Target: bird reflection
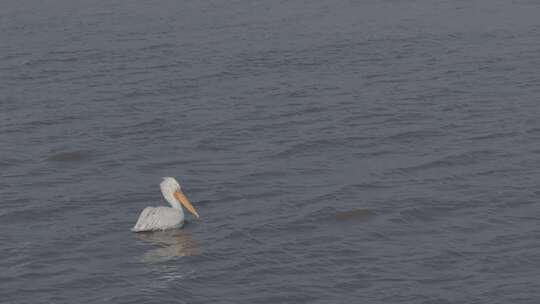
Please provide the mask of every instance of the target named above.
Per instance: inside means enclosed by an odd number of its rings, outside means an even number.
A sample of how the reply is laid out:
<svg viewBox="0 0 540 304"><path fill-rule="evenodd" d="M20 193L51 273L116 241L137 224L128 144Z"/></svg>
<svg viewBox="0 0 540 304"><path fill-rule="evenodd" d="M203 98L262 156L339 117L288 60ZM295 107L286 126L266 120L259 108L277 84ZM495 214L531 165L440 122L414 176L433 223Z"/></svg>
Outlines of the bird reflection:
<svg viewBox="0 0 540 304"><path fill-rule="evenodd" d="M135 236L144 241L153 243L160 248L153 249L145 253L142 260L150 262L168 260L177 257L191 256L199 254L200 251L190 232L183 230L170 230L166 231L162 231L140 233Z"/></svg>

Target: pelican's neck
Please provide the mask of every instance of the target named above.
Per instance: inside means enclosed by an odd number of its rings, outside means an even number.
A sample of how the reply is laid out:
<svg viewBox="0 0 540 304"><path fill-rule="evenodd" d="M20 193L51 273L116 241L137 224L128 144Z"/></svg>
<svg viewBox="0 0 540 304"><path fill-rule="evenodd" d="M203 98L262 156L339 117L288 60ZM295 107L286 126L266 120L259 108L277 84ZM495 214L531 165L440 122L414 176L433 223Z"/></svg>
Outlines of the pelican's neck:
<svg viewBox="0 0 540 304"><path fill-rule="evenodd" d="M178 201L174 196L174 191L163 189L162 188L162 193L165 199L172 207L172 208L177 209L183 212L181 204Z"/></svg>

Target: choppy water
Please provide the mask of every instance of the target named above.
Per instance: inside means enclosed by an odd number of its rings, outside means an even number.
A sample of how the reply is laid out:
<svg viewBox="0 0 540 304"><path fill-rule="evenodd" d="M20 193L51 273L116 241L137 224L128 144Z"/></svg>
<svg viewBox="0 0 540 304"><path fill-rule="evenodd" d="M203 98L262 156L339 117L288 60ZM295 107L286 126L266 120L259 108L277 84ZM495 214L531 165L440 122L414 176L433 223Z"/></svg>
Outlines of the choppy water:
<svg viewBox="0 0 540 304"><path fill-rule="evenodd" d="M536 303L540 297L540 3L533 1L382 1L83 1L5 1L0 3L0 292L1 303ZM129 231L144 206L165 204L157 187L161 176L177 176L202 217L200 221L190 220L184 230L138 235Z"/></svg>

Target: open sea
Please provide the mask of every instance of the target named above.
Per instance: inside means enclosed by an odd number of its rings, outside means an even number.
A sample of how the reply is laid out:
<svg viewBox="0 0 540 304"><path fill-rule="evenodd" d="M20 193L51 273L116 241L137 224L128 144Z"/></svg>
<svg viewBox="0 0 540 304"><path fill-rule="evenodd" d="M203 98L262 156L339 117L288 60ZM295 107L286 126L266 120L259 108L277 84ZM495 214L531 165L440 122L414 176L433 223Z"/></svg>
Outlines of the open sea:
<svg viewBox="0 0 540 304"><path fill-rule="evenodd" d="M99 0L0 1L0 303L49 303L405 303L409 304L482 303L540 303L540 1L527 0L335 0L247 1ZM137 234L130 231L145 206L166 206L158 186L162 176L176 177L202 218L189 217L184 230Z"/></svg>

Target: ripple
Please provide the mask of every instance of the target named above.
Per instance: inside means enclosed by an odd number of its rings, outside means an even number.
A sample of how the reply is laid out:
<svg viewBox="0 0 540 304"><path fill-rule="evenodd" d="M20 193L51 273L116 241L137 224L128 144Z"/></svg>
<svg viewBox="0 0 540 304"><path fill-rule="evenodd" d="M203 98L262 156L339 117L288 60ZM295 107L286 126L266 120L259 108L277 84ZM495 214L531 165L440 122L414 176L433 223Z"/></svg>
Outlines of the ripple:
<svg viewBox="0 0 540 304"><path fill-rule="evenodd" d="M458 154L445 156L438 159L421 164L412 166L404 167L395 170L407 173L411 173L426 170L442 168L460 166L470 165L486 161L495 159L495 156L500 155L492 150L480 150L476 151L466 152Z"/></svg>
<svg viewBox="0 0 540 304"><path fill-rule="evenodd" d="M89 150L78 150L76 151L70 151L54 153L47 158L47 160L57 162L74 162L87 161L95 157L95 153Z"/></svg>

